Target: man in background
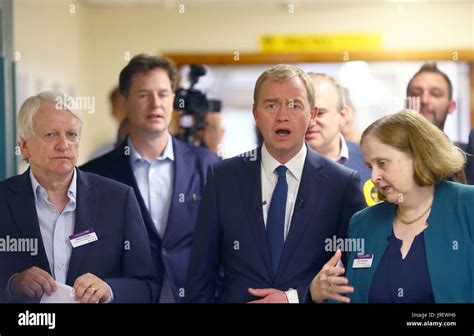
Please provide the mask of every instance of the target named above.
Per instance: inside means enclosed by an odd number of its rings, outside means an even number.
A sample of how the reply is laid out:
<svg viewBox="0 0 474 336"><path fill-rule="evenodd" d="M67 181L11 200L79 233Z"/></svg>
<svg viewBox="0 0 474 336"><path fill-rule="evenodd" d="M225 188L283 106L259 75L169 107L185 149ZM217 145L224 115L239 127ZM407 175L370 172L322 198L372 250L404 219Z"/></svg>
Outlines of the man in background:
<svg viewBox="0 0 474 336"><path fill-rule="evenodd" d="M178 76L175 66L169 59L141 54L132 58L120 73L119 80L120 93L124 97L129 125L129 137L116 149L84 165L82 169L117 180L133 187L138 200L149 235L153 261L163 285L159 301L163 303L176 303L182 301L185 295L184 288L197 212L206 178L207 168L220 159L206 149L181 142L172 136L169 131Z"/></svg>
<svg viewBox="0 0 474 336"><path fill-rule="evenodd" d="M436 63L426 63L413 76L410 80L407 86L407 96L409 104L415 106L407 106L410 108L418 109L421 114L444 132L445 123L448 115L454 113L456 108L456 103L453 97L453 88L452 83L448 76L437 67ZM468 183L474 184L474 165L472 155L473 146L469 147L465 142L454 142L456 146L468 153L467 161L465 169L465 176L462 176L462 172L453 177L453 180L465 182L466 178ZM419 99L419 103L414 99ZM469 139L473 133L472 130Z"/></svg>
<svg viewBox="0 0 474 336"><path fill-rule="evenodd" d="M419 106L416 106L421 114L430 121L437 126L440 130L444 131L445 123L448 115L454 113L456 107L456 103L453 99L453 89L451 81L445 73L438 69L436 63L426 63L413 76L410 80L407 86L407 95L408 101L412 104L417 104L414 98L419 98ZM456 143L462 150L466 150L466 144L461 142ZM408 107L413 108L413 106Z"/></svg>
<svg viewBox="0 0 474 336"><path fill-rule="evenodd" d="M119 139L123 135L126 130L127 122L123 122L126 117L125 101L124 97L120 93L118 87L115 87L109 95L109 100L111 109L110 113L117 125L118 125L117 136ZM114 149L116 145L116 141L109 141L95 149L91 155L89 156L89 160L94 159Z"/></svg>
<svg viewBox="0 0 474 336"><path fill-rule="evenodd" d="M202 136L200 146L207 148L214 153L218 155L219 154L220 147L225 130L222 126L221 117L221 112L206 112L204 115L204 126L201 135Z"/></svg>
<svg viewBox="0 0 474 336"><path fill-rule="evenodd" d="M370 191L373 184L370 179L370 171L365 164L359 145L355 143L347 141L342 134L342 128L346 124L348 115L348 107L345 103L343 89L335 79L328 75L319 73L309 73L313 82L315 93L315 99L318 113L314 121L309 127L305 136L306 141L311 148L331 160L338 163L346 166L359 172L361 179L360 190L364 192L367 204L371 204L371 195Z"/></svg>
<svg viewBox="0 0 474 336"><path fill-rule="evenodd" d="M345 139L351 142L358 144L360 143L361 136L361 132L356 129L355 122L354 117L355 119L355 106L353 105L349 90L345 87L343 87L344 95L344 100L347 111L346 124L342 128L341 133Z"/></svg>

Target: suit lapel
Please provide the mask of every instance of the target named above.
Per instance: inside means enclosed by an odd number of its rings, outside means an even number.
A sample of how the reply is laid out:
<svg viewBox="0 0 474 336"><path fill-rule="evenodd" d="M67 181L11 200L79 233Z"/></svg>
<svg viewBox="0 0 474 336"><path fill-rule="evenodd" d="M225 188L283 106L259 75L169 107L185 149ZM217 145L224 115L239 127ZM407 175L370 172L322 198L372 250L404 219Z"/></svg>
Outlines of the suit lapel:
<svg viewBox="0 0 474 336"><path fill-rule="evenodd" d="M22 238L33 238L38 239L38 246L39 250L37 257L37 261L36 265L40 268L47 271L52 275L45 251L37 215L34 196L30 176L30 168L24 173L10 187L11 195L8 200L10 208Z"/></svg>
<svg viewBox="0 0 474 336"><path fill-rule="evenodd" d="M172 243L170 240L177 237L182 237L183 233L187 231L190 225L195 223L189 223L189 215L187 211L186 203L194 202L191 200L181 199L188 196L187 190L192 184L192 176L195 172L194 156L190 153L188 148L181 143L172 138L174 156L173 175L174 173L172 196L168 217L168 220L162 240L166 239L168 244ZM191 195L191 197L200 197L200 195Z"/></svg>
<svg viewBox="0 0 474 336"><path fill-rule="evenodd" d="M145 223L148 228L148 233L154 233L156 239L161 239L152 220L144 201L135 178L132 167L130 155L131 151L130 147L128 144L128 138L121 146L114 151L113 162L114 160L112 172L113 171L112 179L116 180L132 187L134 191L142 213L143 218Z"/></svg>
<svg viewBox="0 0 474 336"><path fill-rule="evenodd" d="M261 147L258 147L257 160L251 161L249 157L243 158L242 165L242 169L237 169L238 177L241 188L241 198L244 202L244 206L248 216L248 220L246 222L251 233L255 240L257 248L264 262L269 278L274 279L266 236L265 226L263 218L262 203L261 170Z"/></svg>
<svg viewBox="0 0 474 336"><path fill-rule="evenodd" d="M134 189L138 190L138 186L134 177L130 160L131 150L127 139L119 148L115 149L113 157L114 166L112 171L115 179L123 183L133 187Z"/></svg>
<svg viewBox="0 0 474 336"><path fill-rule="evenodd" d="M79 170L77 170L77 196L74 235L89 229L94 228L97 211L99 207L100 200L97 196L97 191L94 185L90 185L87 175ZM90 244L86 244L77 248L73 248L69 265L67 277L67 283L72 285L75 279L80 275L81 265L87 257L87 253L90 247Z"/></svg>

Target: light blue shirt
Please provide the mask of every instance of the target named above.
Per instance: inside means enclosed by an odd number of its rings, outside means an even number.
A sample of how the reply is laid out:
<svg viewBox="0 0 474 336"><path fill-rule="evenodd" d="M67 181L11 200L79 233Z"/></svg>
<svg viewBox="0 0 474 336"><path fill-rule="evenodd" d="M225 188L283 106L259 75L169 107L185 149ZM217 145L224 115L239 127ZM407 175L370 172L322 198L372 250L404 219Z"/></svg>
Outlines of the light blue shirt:
<svg viewBox="0 0 474 336"><path fill-rule="evenodd" d="M135 148L130 138L128 138L128 143L130 150L131 165L139 190L149 214L160 237L163 238L167 225L173 190L174 174L174 154L172 141L172 137L168 133L168 140L162 155L155 158L151 162L143 157ZM160 303L171 303L175 302L166 274L165 273L160 299Z"/></svg>
<svg viewBox="0 0 474 336"><path fill-rule="evenodd" d="M32 185L39 225L46 254L52 275L55 280L61 283L66 283L70 257L72 253L72 246L69 240L69 236L73 234L75 225L76 200L77 182L77 173L74 168L73 178L67 192L69 200L61 214L48 199L48 194L44 187L40 185L30 170L30 177Z"/></svg>
<svg viewBox="0 0 474 336"><path fill-rule="evenodd" d="M155 158L151 162L143 157L134 147L130 138L127 140L130 147L130 152L132 169L143 200L158 233L163 238L168 220L169 210L171 205L174 176L174 155L171 135L168 135L168 141L162 155Z"/></svg>
<svg viewBox="0 0 474 336"><path fill-rule="evenodd" d="M70 258L72 253L72 245L68 237L74 233L76 208L77 178L77 171L74 169L72 180L67 192L69 200L62 213L59 213L49 200L47 192L43 186L41 186L30 169L30 178L35 199L35 205L41 234L52 277L58 282L66 284ZM108 300L103 303L109 303L113 302L114 298L113 290L108 283L106 283L111 294ZM10 283L12 279L17 274L13 274L10 278L7 284L7 290L10 296Z"/></svg>

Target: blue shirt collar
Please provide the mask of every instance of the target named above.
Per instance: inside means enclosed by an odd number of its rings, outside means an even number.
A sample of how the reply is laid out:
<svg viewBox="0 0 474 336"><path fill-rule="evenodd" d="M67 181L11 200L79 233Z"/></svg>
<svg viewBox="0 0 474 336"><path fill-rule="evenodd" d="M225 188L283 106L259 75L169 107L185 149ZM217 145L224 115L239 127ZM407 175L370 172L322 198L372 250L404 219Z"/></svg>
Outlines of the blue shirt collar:
<svg viewBox="0 0 474 336"><path fill-rule="evenodd" d="M171 134L168 133L168 140L162 155L156 157L154 160L164 160L168 159L172 161L174 161L174 155L172 139ZM131 162L134 163L138 161L145 161L149 161L143 157L134 146L132 142L130 137L128 137L127 142L127 144L130 148L130 152Z"/></svg>
<svg viewBox="0 0 474 336"><path fill-rule="evenodd" d="M37 180L33 174L31 168L29 174L36 203L38 200L39 195L43 195L47 201L47 193L44 187L40 185L40 184ZM76 202L77 182L77 175L76 168L74 168L73 175L73 177L69 186L67 193L68 198L73 202Z"/></svg>

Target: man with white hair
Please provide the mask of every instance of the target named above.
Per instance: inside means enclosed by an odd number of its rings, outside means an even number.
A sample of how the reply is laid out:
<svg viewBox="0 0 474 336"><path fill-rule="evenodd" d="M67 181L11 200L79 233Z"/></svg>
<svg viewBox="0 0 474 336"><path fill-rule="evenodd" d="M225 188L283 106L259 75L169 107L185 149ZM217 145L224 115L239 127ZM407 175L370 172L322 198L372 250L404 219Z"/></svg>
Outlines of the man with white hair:
<svg viewBox="0 0 474 336"><path fill-rule="evenodd" d="M74 287L75 300L83 303L136 302L153 302L157 295L157 283L153 270L147 234L133 189L120 183L88 173L82 172L76 168L82 124L80 117L73 109L67 108L70 102L68 97L58 92L44 92L25 100L19 112L19 149L30 167L25 173L0 182L0 212L2 219L0 238L12 243L0 252L0 261L4 266L0 275L0 301L13 302L38 302L43 295L52 295L62 283ZM36 251L19 249L17 242L25 239L38 242Z"/></svg>

